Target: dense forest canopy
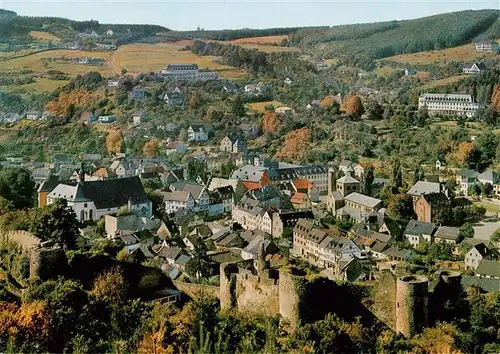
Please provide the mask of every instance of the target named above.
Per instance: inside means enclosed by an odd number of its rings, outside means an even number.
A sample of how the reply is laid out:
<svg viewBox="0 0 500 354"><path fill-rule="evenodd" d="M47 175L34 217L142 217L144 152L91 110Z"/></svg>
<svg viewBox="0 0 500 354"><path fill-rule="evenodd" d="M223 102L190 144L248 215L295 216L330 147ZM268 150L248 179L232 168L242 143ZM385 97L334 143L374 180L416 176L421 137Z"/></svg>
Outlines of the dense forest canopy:
<svg viewBox="0 0 500 354"><path fill-rule="evenodd" d="M295 32L298 28L295 27L291 28L280 28L258 29L251 29L247 28L239 29L209 30L199 29L195 31L171 31L167 36L171 39L199 39L222 40L230 41L244 38L265 36L288 35Z"/></svg>
<svg viewBox="0 0 500 354"><path fill-rule="evenodd" d="M499 10L482 10L480 11L464 11L438 15L412 20L384 22L368 24L351 25L317 29L304 28L289 36L291 43L317 56L321 55L326 58L331 57L339 57L347 65L358 66L368 69L372 69L374 65L374 60L399 54L448 48L468 43L477 39L494 38L500 37ZM432 31L422 30L432 28Z"/></svg>

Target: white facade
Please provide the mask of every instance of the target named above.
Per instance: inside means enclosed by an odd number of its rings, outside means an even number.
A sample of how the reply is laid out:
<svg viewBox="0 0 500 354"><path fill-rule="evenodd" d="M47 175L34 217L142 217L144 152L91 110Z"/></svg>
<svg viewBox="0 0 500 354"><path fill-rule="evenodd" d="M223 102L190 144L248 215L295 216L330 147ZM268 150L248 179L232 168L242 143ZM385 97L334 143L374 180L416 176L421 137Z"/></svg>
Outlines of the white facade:
<svg viewBox="0 0 500 354"><path fill-rule="evenodd" d="M465 115L468 117L473 117L479 107L478 103L474 101L471 95L463 94L422 94L419 99L419 109L426 107L430 115Z"/></svg>
<svg viewBox="0 0 500 354"><path fill-rule="evenodd" d="M202 141L207 141L208 139L208 135L204 128L202 127L196 128L196 129L191 126L190 126L188 130L188 141L193 141L197 142Z"/></svg>

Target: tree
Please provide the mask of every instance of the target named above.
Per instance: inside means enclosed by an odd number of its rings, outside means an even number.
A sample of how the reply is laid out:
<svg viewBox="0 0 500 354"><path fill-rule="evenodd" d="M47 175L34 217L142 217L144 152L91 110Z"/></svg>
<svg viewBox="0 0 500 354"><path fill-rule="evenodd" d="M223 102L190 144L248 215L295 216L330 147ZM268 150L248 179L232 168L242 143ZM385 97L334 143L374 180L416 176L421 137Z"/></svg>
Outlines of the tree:
<svg viewBox="0 0 500 354"><path fill-rule="evenodd" d="M476 144L471 142L460 142L458 148L458 153L457 157L458 161L462 166L467 167L474 170L478 169L481 157L481 152L478 148Z"/></svg>
<svg viewBox="0 0 500 354"><path fill-rule="evenodd" d="M30 221L27 231L31 232L43 240L50 240L65 250L75 249L77 236L79 235L79 224L77 220L76 215L72 208L68 206L66 199L57 199L55 202L47 206L33 210L33 220Z"/></svg>
<svg viewBox="0 0 500 354"><path fill-rule="evenodd" d="M403 220L408 220L414 217L413 205L413 201L411 196L404 194L396 194L391 197L388 204L387 211L389 216L396 219Z"/></svg>
<svg viewBox="0 0 500 354"><path fill-rule="evenodd" d="M119 130L111 130L106 137L106 144L107 150L109 154L116 154L122 152L122 138L121 131Z"/></svg>
<svg viewBox="0 0 500 354"><path fill-rule="evenodd" d="M473 226L469 223L465 223L459 230L460 234L465 238L473 238L475 233Z"/></svg>
<svg viewBox="0 0 500 354"><path fill-rule="evenodd" d="M237 95L232 103L231 108L232 114L236 117L244 117L246 114L246 112L243 101L240 95Z"/></svg>
<svg viewBox="0 0 500 354"><path fill-rule="evenodd" d="M482 190L480 185L478 184L473 184L469 189L469 194L478 196L478 198L481 194Z"/></svg>
<svg viewBox="0 0 500 354"><path fill-rule="evenodd" d="M210 275L212 270L210 266L211 261L207 254L207 248L204 242L200 240L194 244L193 257L186 265L186 271L190 276L198 278L202 277L206 277Z"/></svg>
<svg viewBox="0 0 500 354"><path fill-rule="evenodd" d="M105 302L112 303L119 303L125 300L127 295L127 284L123 275L122 270L118 267L114 267L97 277L94 281L92 289L89 293L96 298Z"/></svg>
<svg viewBox="0 0 500 354"><path fill-rule="evenodd" d="M413 177L413 184L415 184L419 181L423 181L425 178L424 172L421 166L419 165L417 165L414 170Z"/></svg>
<svg viewBox="0 0 500 354"><path fill-rule="evenodd" d="M358 96L352 96L346 101L344 105L344 109L346 113L347 114L360 118L364 112L364 109L363 104L360 97Z"/></svg>
<svg viewBox="0 0 500 354"><path fill-rule="evenodd" d="M371 196L373 191L374 171L373 166L369 165L371 166L368 166L363 176L364 193L369 196Z"/></svg>
<svg viewBox="0 0 500 354"><path fill-rule="evenodd" d="M369 115L369 119L374 120L381 120L383 117L384 111L382 107L377 101L373 100L368 100L365 106L366 112Z"/></svg>
<svg viewBox="0 0 500 354"><path fill-rule="evenodd" d="M12 203L13 207L17 209L28 208L33 207L33 197L35 193L35 183L29 171L23 168L13 167L5 167L0 170L0 196Z"/></svg>
<svg viewBox="0 0 500 354"><path fill-rule="evenodd" d="M148 157L156 157L158 154L159 147L159 143L158 140L154 139L153 139L146 142L143 148L143 154Z"/></svg>
<svg viewBox="0 0 500 354"><path fill-rule="evenodd" d="M490 240L495 243L500 242L500 228L496 230L491 236Z"/></svg>
<svg viewBox="0 0 500 354"><path fill-rule="evenodd" d="M415 125L421 127L425 126L426 122L428 121L429 117L428 111L426 107L425 107L418 110L415 121Z"/></svg>
<svg viewBox="0 0 500 354"><path fill-rule="evenodd" d="M121 70L121 74L124 75L126 75L128 71L127 70L126 68L122 68Z"/></svg>
<svg viewBox="0 0 500 354"><path fill-rule="evenodd" d="M188 134L187 129L183 128L181 128L179 132L178 140L182 142L186 142L188 139Z"/></svg>
<svg viewBox="0 0 500 354"><path fill-rule="evenodd" d="M263 132L271 135L276 133L277 132L278 122L276 113L271 111L266 111L263 118L262 125Z"/></svg>
<svg viewBox="0 0 500 354"><path fill-rule="evenodd" d="M393 162L392 167L391 184L393 189L393 193L398 193L403 184L402 183L402 171L400 161L399 159L395 159Z"/></svg>
<svg viewBox="0 0 500 354"><path fill-rule="evenodd" d="M153 215L157 218L163 220L166 214L165 203L161 194L153 190L147 189L146 192L148 199L152 201Z"/></svg>
<svg viewBox="0 0 500 354"><path fill-rule="evenodd" d="M481 189L482 189L482 193L483 197L487 197L492 195L493 191L493 186L489 183L484 183L486 184L482 184Z"/></svg>

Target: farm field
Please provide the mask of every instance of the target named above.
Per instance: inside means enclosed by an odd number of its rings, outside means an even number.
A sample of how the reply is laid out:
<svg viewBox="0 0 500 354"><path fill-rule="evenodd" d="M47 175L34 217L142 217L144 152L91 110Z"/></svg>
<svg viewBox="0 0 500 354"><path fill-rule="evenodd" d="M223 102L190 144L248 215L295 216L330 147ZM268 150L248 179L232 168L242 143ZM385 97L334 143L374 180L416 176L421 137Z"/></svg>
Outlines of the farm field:
<svg viewBox="0 0 500 354"><path fill-rule="evenodd" d="M144 72L159 71L164 68L169 64L197 64L202 69L207 69L215 71L222 77L231 78L239 78L247 74L244 70L220 64L215 61L215 57L211 56L198 56L189 51L182 51L186 43L163 43L159 44L134 44L122 46L115 52L110 60L110 64L116 73L120 72L122 68L126 68L128 72L136 73L137 72Z"/></svg>
<svg viewBox="0 0 500 354"><path fill-rule="evenodd" d="M91 71L97 71L104 75L108 76L113 74L111 68L106 65L102 66L78 65L71 63L60 63L52 62L44 64L43 58L57 57L62 56L73 58L76 57L87 57L108 59L112 53L106 52L75 51L59 49L57 50L46 51L16 58L1 62L0 74L2 70L13 71L24 69L28 69L32 70L36 73L41 74L45 73L49 70L59 70L71 76L75 76L81 74Z"/></svg>
<svg viewBox="0 0 500 354"><path fill-rule="evenodd" d="M456 75L445 78L438 80L432 81L422 85L422 89L430 89L441 86L449 84L454 83L463 79L467 78L467 75L465 75L459 74L461 75Z"/></svg>
<svg viewBox="0 0 500 354"><path fill-rule="evenodd" d="M469 44L461 46L447 49L430 51L399 55L382 59L381 61L390 61L404 63L411 65L416 65L420 64L424 65L434 63L442 63L452 61L465 61L463 62L478 60L480 59L494 57L495 53L476 52L475 48L473 44Z"/></svg>
<svg viewBox="0 0 500 354"><path fill-rule="evenodd" d="M274 100L273 101L269 101L253 103L249 104L249 108L254 111L259 112L264 112L266 107L271 105L275 107L276 108L283 106L283 105L281 102Z"/></svg>
<svg viewBox="0 0 500 354"><path fill-rule="evenodd" d="M388 76L395 72L397 70L389 66L383 66L376 69L376 74L379 76Z"/></svg>
<svg viewBox="0 0 500 354"><path fill-rule="evenodd" d="M30 34L32 37L41 40L48 41L59 42L60 40L58 37L47 32L37 31L31 31Z"/></svg>
<svg viewBox="0 0 500 354"><path fill-rule="evenodd" d="M280 43L283 39L287 39L289 37L286 35L276 35L274 36L266 36L256 37L244 38L231 41L231 43L238 44L267 44Z"/></svg>
<svg viewBox="0 0 500 354"><path fill-rule="evenodd" d="M65 85L70 82L66 80L52 80L45 78L37 78L35 83L33 83L22 85L10 85L4 86L1 88L8 92L24 91L29 92L51 92L60 87Z"/></svg>

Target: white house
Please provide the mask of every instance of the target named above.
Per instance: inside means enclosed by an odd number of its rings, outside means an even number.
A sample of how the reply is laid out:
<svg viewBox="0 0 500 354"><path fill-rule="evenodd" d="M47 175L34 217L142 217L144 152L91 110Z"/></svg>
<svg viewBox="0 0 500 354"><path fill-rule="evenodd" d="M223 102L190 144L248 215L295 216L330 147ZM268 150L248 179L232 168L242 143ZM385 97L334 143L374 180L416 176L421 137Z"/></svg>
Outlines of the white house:
<svg viewBox="0 0 500 354"><path fill-rule="evenodd" d="M290 113L294 112L293 111L291 108L284 106L283 106L275 109L275 113L279 115L284 115Z"/></svg>
<svg viewBox="0 0 500 354"><path fill-rule="evenodd" d="M471 269L475 270L479 265L479 264L489 253L489 251L487 247L484 243L479 243L471 248L467 254L466 254L464 259L466 270Z"/></svg>
<svg viewBox="0 0 500 354"><path fill-rule="evenodd" d="M41 116L39 112L31 111L33 112L27 112L26 115L26 119L29 120L38 120L42 117Z"/></svg>
<svg viewBox="0 0 500 354"><path fill-rule="evenodd" d="M422 222L423 221L410 220L408 223L404 232L404 238L414 247L419 246L421 242L433 243L433 238L437 227L434 223Z"/></svg>
<svg viewBox="0 0 500 354"><path fill-rule="evenodd" d="M109 116L99 116L98 119L98 123L107 124L108 124L112 123L116 121L116 117L112 115L107 115Z"/></svg>
<svg viewBox="0 0 500 354"><path fill-rule="evenodd" d="M112 214L122 207L128 207L130 212L139 216L152 217L152 203L147 197L142 184L138 177L131 177L129 178L123 178L93 181L86 181L82 180L75 184L60 183L47 195L47 204L52 204L58 199L66 199L69 205L74 211L79 221L87 221L98 220L105 215Z"/></svg>
<svg viewBox="0 0 500 354"><path fill-rule="evenodd" d="M190 125L188 129L188 141L193 142L203 142L208 140L208 134L204 127L202 126L194 125Z"/></svg>
<svg viewBox="0 0 500 354"><path fill-rule="evenodd" d="M112 29L108 29L106 33L106 36L113 36L114 34L113 30Z"/></svg>
<svg viewBox="0 0 500 354"><path fill-rule="evenodd" d="M171 183L170 188L173 192L178 191L182 191L190 194L194 201L194 205L192 209L195 212L208 211L210 203L210 197L207 189L204 185L190 182L182 181Z"/></svg>
<svg viewBox="0 0 500 354"><path fill-rule="evenodd" d="M293 83L293 81L288 77L284 80L284 84L288 86L291 86Z"/></svg>
<svg viewBox="0 0 500 354"><path fill-rule="evenodd" d="M487 69L486 65L483 63L479 63L473 62L475 63L463 65L465 66L463 68L463 73L468 74L479 74L486 71Z"/></svg>
<svg viewBox="0 0 500 354"><path fill-rule="evenodd" d="M146 120L146 115L142 112L141 112L139 113L134 114L132 118L133 122L134 125L138 125Z"/></svg>
<svg viewBox="0 0 500 354"><path fill-rule="evenodd" d="M475 44L476 51L481 52L493 52L498 50L498 43L492 40L485 40L487 41L483 41L476 43Z"/></svg>
<svg viewBox="0 0 500 354"><path fill-rule="evenodd" d="M172 192L162 192L163 200L165 203L165 209L168 214L174 213L180 209L183 209L193 211L195 207L195 202L193 198L189 192L179 191L174 191Z"/></svg>
<svg viewBox="0 0 500 354"><path fill-rule="evenodd" d="M465 94L438 94L440 93L432 94L429 93L419 96L419 109L426 108L428 111L429 115L441 115L445 116L454 115L464 115L468 117L473 117L480 106L477 102L475 102L471 95Z"/></svg>

